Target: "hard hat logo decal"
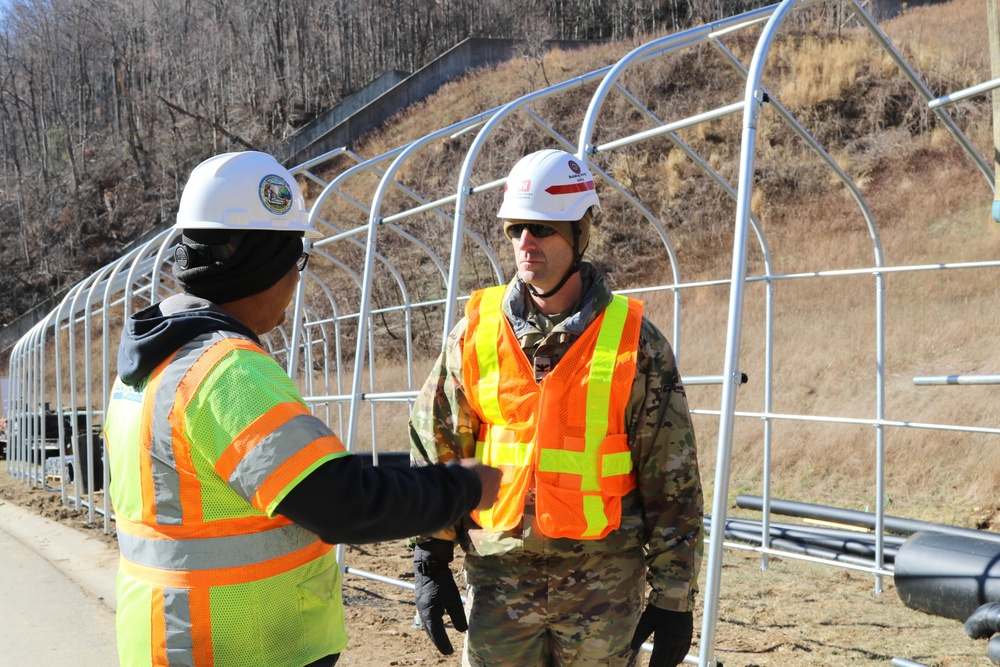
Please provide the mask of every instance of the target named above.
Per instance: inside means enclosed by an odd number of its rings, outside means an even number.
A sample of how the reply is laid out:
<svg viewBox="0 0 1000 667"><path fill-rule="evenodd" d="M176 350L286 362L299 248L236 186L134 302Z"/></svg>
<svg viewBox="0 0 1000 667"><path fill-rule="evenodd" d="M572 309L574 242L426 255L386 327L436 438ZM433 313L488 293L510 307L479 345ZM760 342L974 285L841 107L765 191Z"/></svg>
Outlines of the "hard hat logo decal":
<svg viewBox="0 0 1000 667"><path fill-rule="evenodd" d="M531 186L531 179L524 179L516 184L515 192L530 192Z"/></svg>
<svg viewBox="0 0 1000 667"><path fill-rule="evenodd" d="M279 215L287 213L290 209L292 204L292 195L290 186L282 177L275 175L268 175L261 180L259 187L259 194L262 204L270 211Z"/></svg>
<svg viewBox="0 0 1000 667"><path fill-rule="evenodd" d="M573 160L569 160L568 165L571 170L575 174L581 174L581 168L577 162Z"/></svg>

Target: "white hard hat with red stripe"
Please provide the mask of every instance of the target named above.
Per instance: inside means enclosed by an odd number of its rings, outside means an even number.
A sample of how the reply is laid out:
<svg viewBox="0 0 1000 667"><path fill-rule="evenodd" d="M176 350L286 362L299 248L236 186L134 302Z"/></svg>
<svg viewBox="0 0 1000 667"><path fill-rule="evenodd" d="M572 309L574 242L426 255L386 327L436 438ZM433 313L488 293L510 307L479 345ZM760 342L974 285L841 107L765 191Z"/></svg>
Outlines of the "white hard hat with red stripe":
<svg viewBox="0 0 1000 667"><path fill-rule="evenodd" d="M554 149L545 149L525 156L516 163L507 178L503 201L497 216L503 219L549 221L579 221L590 207L600 205L595 189L593 176L587 166L575 156L565 151Z"/></svg>

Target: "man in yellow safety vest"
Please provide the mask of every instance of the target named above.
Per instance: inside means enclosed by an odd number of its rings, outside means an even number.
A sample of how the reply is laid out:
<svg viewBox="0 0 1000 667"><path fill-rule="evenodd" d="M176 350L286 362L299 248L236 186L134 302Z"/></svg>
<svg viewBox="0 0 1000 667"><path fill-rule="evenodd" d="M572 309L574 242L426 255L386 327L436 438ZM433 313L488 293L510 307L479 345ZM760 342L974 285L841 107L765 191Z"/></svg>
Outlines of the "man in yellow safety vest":
<svg viewBox="0 0 1000 667"><path fill-rule="evenodd" d="M582 160L561 150L543 150L522 158L509 173L499 217L513 248L519 274L510 284L474 292L411 412L411 456L419 465L477 458L504 471L499 498L490 508L474 511L449 530L415 539L414 558L417 609L428 635L443 654L453 651L442 621L447 611L456 630L467 632L462 664L470 667L633 665L645 640L655 632L651 665L675 667L684 659L692 643L694 599L701 557L703 504L694 435L684 390L669 342L643 314L642 302L612 294L597 269L582 260L599 202L590 171ZM464 548L468 598L464 610L450 568L455 540Z"/></svg>
<svg viewBox="0 0 1000 667"><path fill-rule="evenodd" d="M420 469L363 467L324 422L312 415L290 377L263 348L259 337L280 324L308 259L302 237L317 237L295 178L267 153L245 152L217 155L195 167L182 193L175 227L183 232L174 251L173 274L183 291L130 316L123 332L115 381L105 426L113 502L121 556L117 586L117 641L121 667L330 667L347 644L338 565L331 544L372 542L409 536L416 524L429 531L441 529L477 507L487 508L495 499L500 472L477 462Z"/></svg>

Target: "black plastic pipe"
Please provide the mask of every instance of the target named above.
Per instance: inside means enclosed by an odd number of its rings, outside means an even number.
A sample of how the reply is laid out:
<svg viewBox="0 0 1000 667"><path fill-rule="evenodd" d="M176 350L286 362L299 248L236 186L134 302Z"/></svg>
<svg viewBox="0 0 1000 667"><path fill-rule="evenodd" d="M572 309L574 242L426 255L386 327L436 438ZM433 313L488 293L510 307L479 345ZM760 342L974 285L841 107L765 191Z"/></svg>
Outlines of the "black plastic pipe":
<svg viewBox="0 0 1000 667"><path fill-rule="evenodd" d="M782 550L797 554L801 554L832 561L845 563L870 568L875 568L875 563L873 559L866 558L849 554L843 552L775 537L771 542L770 547L777 550ZM760 544L760 534L749 533L738 531L727 531L726 536L732 539ZM884 563L882 569L893 570L892 564Z"/></svg>
<svg viewBox="0 0 1000 667"><path fill-rule="evenodd" d="M861 556L874 562L876 547L873 535L862 535L845 531L819 529L813 530L807 527L781 527L789 524L776 525L772 523L769 527L772 547L777 539L828 549L837 552ZM726 536L740 534L739 540L761 543L762 522L726 519ZM898 549L905 539L897 536L898 542L883 545L884 561L892 561ZM707 531L711 529L711 519L706 517L705 523ZM744 536L752 536L748 540Z"/></svg>
<svg viewBox="0 0 1000 667"><path fill-rule="evenodd" d="M872 555L875 548L875 534L867 532L862 533L845 530L822 528L815 528L810 526L778 523L771 523L768 528L771 536L812 543L821 546L859 553ZM762 531L762 521L735 519L727 519L727 528ZM904 536L885 536L883 543L885 552L894 551L906 541Z"/></svg>
<svg viewBox="0 0 1000 667"><path fill-rule="evenodd" d="M1000 629L1000 603L993 602L981 605L972 615L965 620L963 627L971 639L982 639L990 637Z"/></svg>
<svg viewBox="0 0 1000 667"><path fill-rule="evenodd" d="M797 554L802 554L833 561L848 563L859 566L872 568L876 567L874 559L847 553L846 552L782 538L772 538L769 546L774 549L786 551ZM761 545L761 536L759 531L751 531L727 528L725 532L725 538L745 542L757 545ZM892 570L893 566L887 557L883 565L883 569Z"/></svg>
<svg viewBox="0 0 1000 667"><path fill-rule="evenodd" d="M987 655L992 664L1000 665L1000 637L994 637L989 642L987 650Z"/></svg>
<svg viewBox="0 0 1000 667"><path fill-rule="evenodd" d="M848 525L854 525L874 529L876 516L871 513L773 498L770 502L770 512L777 514L837 522ZM892 516L883 516L883 529L909 536L920 531L925 531L966 537L976 539L1000 542L1000 534ZM736 501L738 507L757 510L763 510L763 499L758 496L739 495Z"/></svg>
<svg viewBox="0 0 1000 667"><path fill-rule="evenodd" d="M778 538L773 540L771 544L772 548L785 550L795 553L801 553L807 555L874 569L876 565L873 559L815 546ZM883 569L892 571L894 566L890 563L883 563Z"/></svg>
<svg viewBox="0 0 1000 667"><path fill-rule="evenodd" d="M803 524L797 524L777 522L770 522L769 526L773 534L775 530L781 531L782 536L791 536L801 533L827 538L850 540L875 543L875 533L870 531L861 532L853 530ZM741 525L761 527L763 523L760 519L735 519L729 518L726 525ZM885 535L883 541L884 545L897 547L902 545L907 537L896 535Z"/></svg>
<svg viewBox="0 0 1000 667"><path fill-rule="evenodd" d="M930 614L966 622L981 605L991 602L1000 602L1000 543L957 535L920 531L911 536L898 551L895 560L895 586L900 599L907 606Z"/></svg>

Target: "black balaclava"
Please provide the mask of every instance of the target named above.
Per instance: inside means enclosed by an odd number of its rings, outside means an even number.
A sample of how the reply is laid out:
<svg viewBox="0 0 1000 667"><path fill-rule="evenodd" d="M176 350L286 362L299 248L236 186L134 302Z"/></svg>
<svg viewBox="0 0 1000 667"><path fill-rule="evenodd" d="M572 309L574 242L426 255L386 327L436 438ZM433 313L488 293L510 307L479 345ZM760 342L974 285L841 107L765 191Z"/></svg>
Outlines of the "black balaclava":
<svg viewBox="0 0 1000 667"><path fill-rule="evenodd" d="M185 292L217 304L231 302L265 291L279 281L297 262L303 251L301 232L237 231L210 229L186 229L175 249L173 274Z"/></svg>

